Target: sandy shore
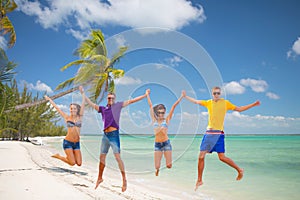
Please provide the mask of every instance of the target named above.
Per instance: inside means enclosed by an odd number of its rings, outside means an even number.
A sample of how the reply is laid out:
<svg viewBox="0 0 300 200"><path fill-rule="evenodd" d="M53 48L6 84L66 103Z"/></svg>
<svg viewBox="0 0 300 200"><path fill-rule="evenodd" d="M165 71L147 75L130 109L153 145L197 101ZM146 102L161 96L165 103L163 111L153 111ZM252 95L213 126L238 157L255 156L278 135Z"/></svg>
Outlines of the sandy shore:
<svg viewBox="0 0 300 200"><path fill-rule="evenodd" d="M64 200L69 199L107 199L111 199L115 200L124 199L174 199L173 194L159 194L152 190L129 182L127 192L121 193L121 180L112 178L107 179L101 184L97 190L94 189L97 174L92 172L84 165L80 167L76 166L72 167L58 160L51 158L52 153L46 146L37 146L30 143L11 141L0 141L0 155L1 159L0 166L0 199L6 199L10 200L17 199L27 200L38 199Z"/></svg>

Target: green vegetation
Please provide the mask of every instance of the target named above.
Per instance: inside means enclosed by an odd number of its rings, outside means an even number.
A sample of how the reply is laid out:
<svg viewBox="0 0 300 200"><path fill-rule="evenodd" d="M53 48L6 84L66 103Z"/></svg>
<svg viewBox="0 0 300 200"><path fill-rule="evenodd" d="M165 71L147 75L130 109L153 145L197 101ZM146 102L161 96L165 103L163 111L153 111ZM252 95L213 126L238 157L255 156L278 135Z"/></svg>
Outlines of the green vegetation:
<svg viewBox="0 0 300 200"><path fill-rule="evenodd" d="M16 34L13 25L10 20L7 16L7 13L9 13L13 11L17 8L17 4L13 1L15 0L0 0L0 34L2 35L6 35L9 37L8 46L8 47L12 47L15 44L16 40Z"/></svg>
<svg viewBox="0 0 300 200"><path fill-rule="evenodd" d="M8 61L4 51L0 49L0 139L24 140L28 140L28 137L43 136L54 136L65 135L67 130L62 126L58 126L57 123L59 119L57 114L48 104L44 103L24 109L16 111L15 109L16 105L25 104L34 102L38 100L40 95L38 94L34 96L32 94L25 85L23 89L19 91L16 80L13 79L14 71L13 71L16 66L13 62Z"/></svg>
<svg viewBox="0 0 300 200"><path fill-rule="evenodd" d="M84 40L76 51L75 55L76 54L80 59L72 62L62 67L62 71L72 66L76 65L80 65L78 72L75 76L69 79L58 85L57 89L61 89L73 84L74 85L85 85L92 96L90 97L96 102L99 96L101 97L98 102L102 100L104 92L114 92L115 87L114 80L124 76L124 70L114 68L114 67L124 55L128 48L129 47L124 46L119 48L117 52L113 55L111 59L107 57L107 51L103 34L100 30L92 30L89 39Z"/></svg>

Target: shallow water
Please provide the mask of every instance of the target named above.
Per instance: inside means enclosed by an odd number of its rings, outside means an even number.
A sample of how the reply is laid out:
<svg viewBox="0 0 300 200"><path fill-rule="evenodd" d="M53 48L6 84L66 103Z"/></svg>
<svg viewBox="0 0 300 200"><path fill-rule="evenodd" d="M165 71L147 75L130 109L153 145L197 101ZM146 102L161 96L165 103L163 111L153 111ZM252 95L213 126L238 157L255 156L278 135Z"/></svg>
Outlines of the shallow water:
<svg viewBox="0 0 300 200"><path fill-rule="evenodd" d="M226 136L225 140L226 146L226 155L235 161L240 167L244 168L245 172L244 178L240 181L235 180L237 174L232 168L219 161L216 153L208 154L205 161L204 181L204 185L199 188L197 192L194 192L194 187L197 175L197 159L202 135L192 136L178 135L170 137L173 148L173 165L172 169L165 169L165 159L162 160L162 169L158 178L154 176L153 148L154 142L153 136L141 135L121 135L121 155L124 162L129 182L151 188L162 193L173 193L180 199L184 198L189 199L244 200L272 199L273 200L287 200L298 199L300 192L300 135L288 135L284 136L280 135L273 136L269 135L238 135ZM85 165L92 166L97 166L100 146L101 136L89 136L85 135L81 137L81 148ZM115 175L119 177L119 171L113 155L110 149L107 159L106 166L116 171ZM48 144L62 151L61 143L62 139L48 141ZM97 172L97 167L93 171Z"/></svg>

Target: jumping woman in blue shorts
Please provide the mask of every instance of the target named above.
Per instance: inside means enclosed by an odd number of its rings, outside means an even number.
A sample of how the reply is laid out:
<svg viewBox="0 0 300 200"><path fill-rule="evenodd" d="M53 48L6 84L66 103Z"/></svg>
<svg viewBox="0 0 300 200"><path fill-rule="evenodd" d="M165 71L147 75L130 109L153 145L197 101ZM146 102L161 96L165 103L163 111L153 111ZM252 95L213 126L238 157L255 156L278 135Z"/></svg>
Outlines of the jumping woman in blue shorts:
<svg viewBox="0 0 300 200"><path fill-rule="evenodd" d="M67 130L68 128L67 134L64 140L63 141L63 146L66 156L67 157L64 157L58 154L53 155L52 157L60 160L72 166L76 164L81 167L82 162L82 158L80 148L80 130L82 123L82 119L84 110L85 98L84 90L83 89L80 85L79 89L82 95L82 104L81 106L75 103L71 103L70 106L70 115L67 114L62 111L52 100L52 99L45 95L45 99L48 100L64 119L67 125Z"/></svg>
<svg viewBox="0 0 300 200"><path fill-rule="evenodd" d="M155 175L158 176L162 157L164 154L166 162L166 167L171 169L172 165L172 147L170 141L168 137L168 126L171 119L174 111L176 107L179 103L183 97L183 95L181 95L179 99L174 103L167 117L165 117L166 108L163 104L159 104L153 107L152 104L149 94L150 94L150 89L147 93L147 95L148 103L150 107L150 113L152 120L154 128L155 139L154 150L155 150L154 154L154 158L156 171Z"/></svg>

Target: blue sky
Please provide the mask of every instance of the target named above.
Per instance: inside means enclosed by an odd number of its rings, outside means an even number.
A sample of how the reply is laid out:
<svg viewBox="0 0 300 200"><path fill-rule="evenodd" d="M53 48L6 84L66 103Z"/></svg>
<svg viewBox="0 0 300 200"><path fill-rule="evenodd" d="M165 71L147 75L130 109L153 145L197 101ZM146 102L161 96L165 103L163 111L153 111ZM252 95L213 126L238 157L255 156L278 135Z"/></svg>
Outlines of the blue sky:
<svg viewBox="0 0 300 200"><path fill-rule="evenodd" d="M189 95L199 99L210 99L210 84L221 83L224 88L224 97L237 105L245 105L260 99L261 105L243 113L229 112L225 122L225 132L232 133L300 133L300 121L298 100L300 63L300 2L296 0L232 1L219 1L215 0L201 1L171 0L135 1L125 0L121 1L115 0L108 1L86 0L69 1L71 0L34 1L16 0L19 9L8 15L14 25L17 35L17 41L14 47L7 50L8 58L18 64L16 78L20 84L26 83L33 92L46 92L50 95L60 92L55 90L56 85L77 73L77 66L61 73L60 68L69 62L78 59L72 54L83 39L87 37L91 29L101 29L108 43L113 45L129 45L129 50L117 67L126 70L125 77L118 81L117 88L118 99L123 100L143 94L146 88L150 88L153 103L164 103L169 109L180 94L181 89L185 89ZM205 130L207 114L206 109L183 100L177 108L170 127L170 133L200 133ZM121 123L122 131L128 133L152 133L147 102L143 100L123 110ZM85 117L84 133L97 133L102 129L101 120L94 111L87 111ZM55 101L67 112L70 101L80 101L80 95L75 93ZM5 48L6 39L0 36L0 45ZM208 71L213 70L212 75L208 76L198 73ZM197 61L198 54L201 65L189 59L194 57ZM114 53L117 49L111 46L110 53ZM177 37L171 43L167 43L173 36ZM176 52L177 46L183 51ZM162 35L165 39L159 40ZM155 27L150 29L144 27Z"/></svg>

